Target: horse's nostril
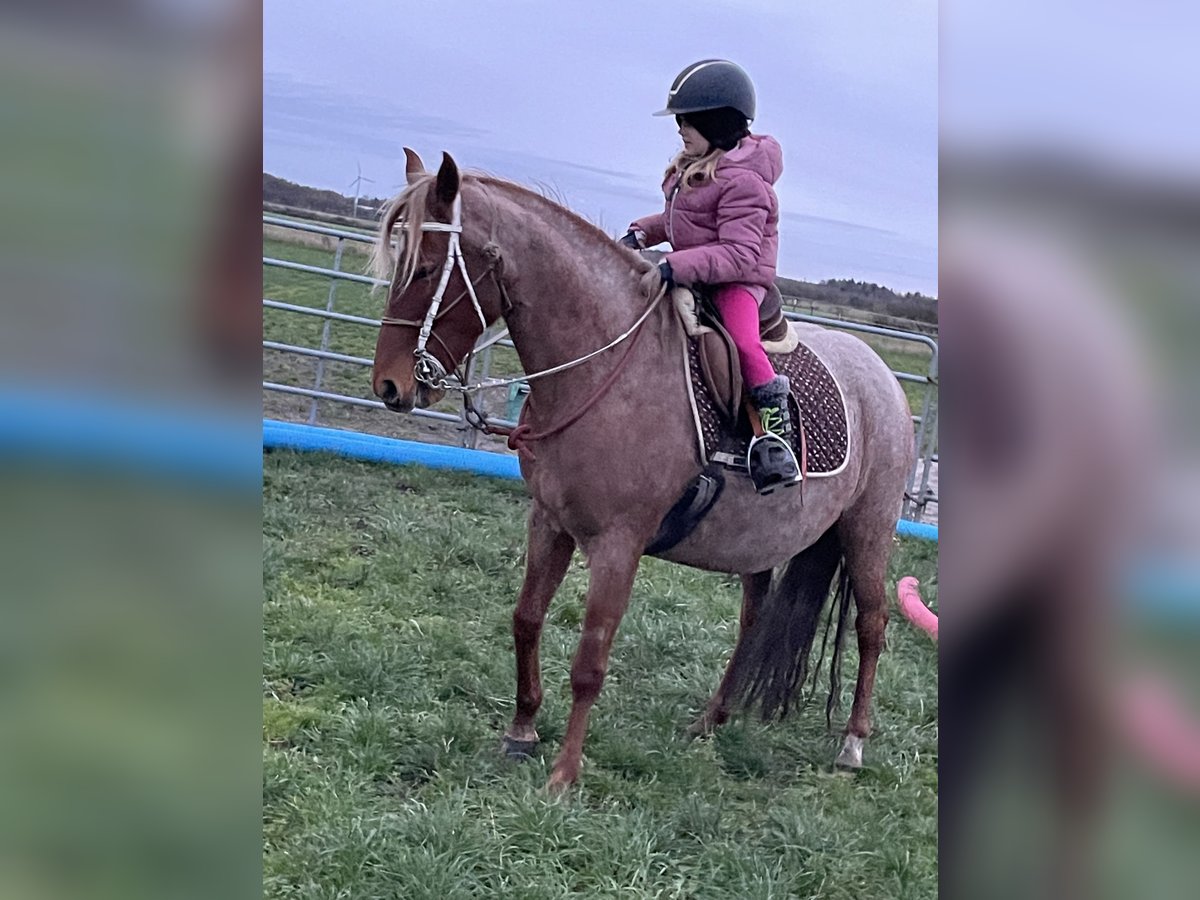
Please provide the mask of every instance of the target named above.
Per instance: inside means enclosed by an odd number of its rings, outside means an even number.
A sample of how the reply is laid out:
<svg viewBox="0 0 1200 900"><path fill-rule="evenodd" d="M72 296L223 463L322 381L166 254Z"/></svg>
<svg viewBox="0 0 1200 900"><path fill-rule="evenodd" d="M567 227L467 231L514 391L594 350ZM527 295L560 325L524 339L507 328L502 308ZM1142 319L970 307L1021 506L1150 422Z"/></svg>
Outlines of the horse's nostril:
<svg viewBox="0 0 1200 900"><path fill-rule="evenodd" d="M388 378L382 381L378 395L382 401L387 402L394 401L398 396L398 391L394 382Z"/></svg>

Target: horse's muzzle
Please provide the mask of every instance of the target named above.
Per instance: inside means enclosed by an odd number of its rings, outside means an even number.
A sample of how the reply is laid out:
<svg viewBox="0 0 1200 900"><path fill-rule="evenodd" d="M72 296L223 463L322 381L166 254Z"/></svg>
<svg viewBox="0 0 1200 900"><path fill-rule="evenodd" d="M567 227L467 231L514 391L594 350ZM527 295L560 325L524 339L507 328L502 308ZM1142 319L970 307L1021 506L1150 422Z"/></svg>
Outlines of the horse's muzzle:
<svg viewBox="0 0 1200 900"><path fill-rule="evenodd" d="M410 412L414 405L414 395L410 393L402 396L393 380L389 379L384 379L374 386L375 393L388 409L394 412L403 413Z"/></svg>
<svg viewBox="0 0 1200 900"><path fill-rule="evenodd" d="M409 413L415 408L424 409L438 402L444 397L445 391L439 390L434 390L423 384L417 383L412 392L402 395L393 380L384 378L376 387L375 392L379 398L389 410L399 413Z"/></svg>

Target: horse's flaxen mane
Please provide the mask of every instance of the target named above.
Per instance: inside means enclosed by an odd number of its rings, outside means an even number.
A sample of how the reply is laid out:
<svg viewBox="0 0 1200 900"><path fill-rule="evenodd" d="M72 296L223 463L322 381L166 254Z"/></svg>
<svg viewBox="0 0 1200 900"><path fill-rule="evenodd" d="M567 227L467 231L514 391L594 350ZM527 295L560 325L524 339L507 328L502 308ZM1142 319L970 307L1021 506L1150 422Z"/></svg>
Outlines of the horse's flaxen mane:
<svg viewBox="0 0 1200 900"><path fill-rule="evenodd" d="M420 242L421 228L425 220L425 209L429 191L434 182L434 176L430 174L421 177L409 185L391 200L384 208L380 230L368 262L368 271L372 276L381 280L390 281L393 277L402 284L408 284L416 270ZM399 244L399 261L393 254L391 245L393 229L401 221L402 234Z"/></svg>
<svg viewBox="0 0 1200 900"><path fill-rule="evenodd" d="M406 286L416 272L420 243L421 229L426 217L425 211L429 192L435 181L433 173L421 176L392 199L384 209L381 228L368 265L368 270L373 277L392 282L392 290L398 284ZM487 191L494 190L521 205L534 204L545 218L564 220L585 236L594 238L598 245L623 255L628 252L599 227L555 200L520 184L495 176L475 172L464 174L464 184L475 184ZM401 229L398 260L392 249L392 234L398 222Z"/></svg>

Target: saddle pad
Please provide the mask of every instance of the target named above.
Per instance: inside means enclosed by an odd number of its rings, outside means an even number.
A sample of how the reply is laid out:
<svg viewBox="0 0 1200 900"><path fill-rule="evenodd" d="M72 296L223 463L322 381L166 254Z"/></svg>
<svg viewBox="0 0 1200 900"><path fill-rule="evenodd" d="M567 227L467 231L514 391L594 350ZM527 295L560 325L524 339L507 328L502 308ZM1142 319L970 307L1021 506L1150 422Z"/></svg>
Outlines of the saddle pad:
<svg viewBox="0 0 1200 900"><path fill-rule="evenodd" d="M848 433L845 400L835 379L814 351L801 342L791 354L769 356L778 373L787 376L792 384L792 419L802 426L807 447L802 450L800 427L793 430L792 442L798 461L806 449L807 477L833 476L844 468L848 455ZM730 431L718 410L718 403L700 374L698 340L691 336L688 340L688 358L697 423L704 450L705 461L733 457L745 457L752 436L743 418L737 433Z"/></svg>

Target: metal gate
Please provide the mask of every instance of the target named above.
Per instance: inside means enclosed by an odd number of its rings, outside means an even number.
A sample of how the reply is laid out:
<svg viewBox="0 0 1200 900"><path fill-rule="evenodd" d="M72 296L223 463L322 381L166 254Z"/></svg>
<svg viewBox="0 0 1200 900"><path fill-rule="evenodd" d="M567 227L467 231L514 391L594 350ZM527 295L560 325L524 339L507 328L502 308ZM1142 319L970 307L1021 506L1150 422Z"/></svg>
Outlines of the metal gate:
<svg viewBox="0 0 1200 900"><path fill-rule="evenodd" d="M264 212L263 225L272 230L319 236L334 242L332 268L264 255L264 350L315 360L315 373L310 384L285 383L264 377L263 391L308 398L307 424L319 424L319 402L326 401L367 409L387 409L379 400L328 389L326 363L370 368L373 359L360 355L336 352L331 349L331 329L334 323L378 331L379 318L335 310L340 284L387 287L385 282L342 269L348 245L373 245L376 235ZM919 386L914 421L917 461L908 479L902 517L917 521L937 518L929 508L936 505L938 354L938 342L928 335L851 321L784 310L788 319L879 337L924 348L930 355L925 373L891 370L901 383ZM329 280L323 307L293 303L271 297L266 269L300 273ZM297 316L312 317L323 321L317 346L270 339L266 310ZM414 416L457 426L462 446L475 447L480 436L466 424L465 415L436 410L413 410ZM512 342L506 339L484 349L476 358L469 378L489 378L493 363L493 346L512 348ZM505 413L491 416L493 420L512 426L526 386L516 384L505 399ZM369 379L363 379L364 393L369 389ZM487 403L478 403L485 413Z"/></svg>

